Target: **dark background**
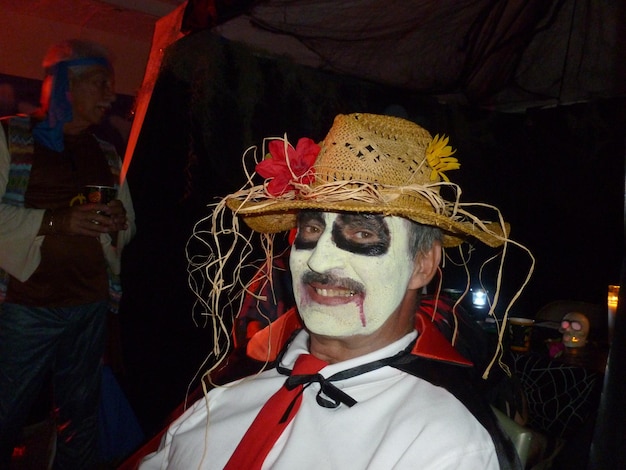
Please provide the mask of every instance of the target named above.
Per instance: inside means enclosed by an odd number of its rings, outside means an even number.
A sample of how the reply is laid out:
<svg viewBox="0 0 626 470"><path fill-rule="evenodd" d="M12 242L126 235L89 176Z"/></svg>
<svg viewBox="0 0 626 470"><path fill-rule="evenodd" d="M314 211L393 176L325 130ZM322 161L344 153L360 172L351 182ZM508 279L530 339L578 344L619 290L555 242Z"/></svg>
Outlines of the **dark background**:
<svg viewBox="0 0 626 470"><path fill-rule="evenodd" d="M185 37L169 47L153 95L128 175L137 214L138 234L125 253L123 275L125 292L121 318L128 377L128 393L142 422L149 428L158 427L165 414L182 401L188 384L212 347L213 331L196 327L191 314L194 299L188 286L184 247L196 221L209 212L205 205L242 186L241 155L248 146L261 144L263 137L287 134L292 142L304 135L321 141L338 113L364 112L381 113L399 104L410 118L434 133L446 133L457 150L462 169L448 175L463 188L463 201L489 202L499 207L512 228L512 237L530 248L537 260L533 278L511 313L531 317L541 306L555 299L573 299L605 305L607 285L619 283L623 241L624 131L624 99L613 99L507 113L443 104L418 94L297 66L289 61L254 55L251 51L202 31ZM511 249L503 280L503 301L514 294L528 269L528 258ZM477 247L472 263L472 287L477 287L477 263L493 254L491 250ZM465 280L449 265L444 274L444 287L456 287Z"/></svg>

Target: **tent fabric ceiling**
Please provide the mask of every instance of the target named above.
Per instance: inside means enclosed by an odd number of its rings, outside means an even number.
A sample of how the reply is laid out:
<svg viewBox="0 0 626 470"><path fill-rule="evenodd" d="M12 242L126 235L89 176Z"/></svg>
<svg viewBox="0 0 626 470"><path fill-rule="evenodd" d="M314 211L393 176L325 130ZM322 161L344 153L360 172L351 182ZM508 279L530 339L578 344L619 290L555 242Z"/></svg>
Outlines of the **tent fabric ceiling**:
<svg viewBox="0 0 626 470"><path fill-rule="evenodd" d="M183 4L183 0L0 0L0 73L12 76L38 80L42 79L41 59L50 45L69 38L78 38L96 41L106 46L113 54L116 70L116 87L118 92L129 95L134 95L141 84L149 54L156 23L160 18Z"/></svg>
<svg viewBox="0 0 626 470"><path fill-rule="evenodd" d="M118 60L120 90L128 94L139 87L159 13L180 6L186 14L173 28L188 34L203 28L211 28L228 39L242 42L263 53L289 57L298 63L438 97L442 101L466 103L483 107L518 110L531 106L557 105L626 95L624 52L626 48L626 34L621 26L626 18L626 2L619 0L599 2L590 0L187 0L143 0L0 0L4 15L0 19L0 72L33 78L40 77L39 60L48 45L69 35L99 40L112 49Z"/></svg>
<svg viewBox="0 0 626 470"><path fill-rule="evenodd" d="M141 39L152 36L156 18L150 14L126 8L120 8L102 1L92 0L65 0L61 1L31 0L2 2L3 12L45 19L57 24L76 25L98 31L112 31L129 39ZM29 24L21 24L22 28L29 28Z"/></svg>
<svg viewBox="0 0 626 470"><path fill-rule="evenodd" d="M210 26L221 35L273 54L286 55L300 63L422 93L438 95L443 100L453 100L486 107L511 108L569 103L624 94L623 65L619 52L624 50L625 37L618 26L626 13L623 2L595 2L586 0L423 0L417 1L391 0L383 2L376 0L267 0L263 1L189 0L182 28L188 31Z"/></svg>

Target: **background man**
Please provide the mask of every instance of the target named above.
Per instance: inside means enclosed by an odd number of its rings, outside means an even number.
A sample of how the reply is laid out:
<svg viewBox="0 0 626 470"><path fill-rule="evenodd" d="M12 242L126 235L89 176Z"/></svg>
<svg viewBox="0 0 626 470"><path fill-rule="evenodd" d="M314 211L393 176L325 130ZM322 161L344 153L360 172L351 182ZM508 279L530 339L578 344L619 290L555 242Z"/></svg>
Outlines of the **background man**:
<svg viewBox="0 0 626 470"><path fill-rule="evenodd" d="M128 188L119 181L120 160L113 146L96 138L90 130L102 120L115 98L112 66L107 51L98 44L77 40L69 40L51 47L43 61L46 76L42 85L41 108L32 116L16 116L3 121L0 130L0 265L3 271L0 300L5 302L0 306L0 467L7 469L15 442L45 379L52 373L55 409L58 427L55 468L93 468L97 455L97 421L106 315L111 307L110 300L119 300L120 253L134 233L134 213ZM85 202L84 188L87 184L117 187L117 198L107 204Z"/></svg>
<svg viewBox="0 0 626 470"><path fill-rule="evenodd" d="M311 139L301 139L294 148L281 138L269 143L269 155L255 170L266 179L262 185L250 185L219 203L211 217L213 234L232 233L221 225L227 205L255 231L272 240L271 234L297 228L289 257L296 307L255 335L247 346L249 354L262 361L273 361L280 350L274 368L228 386L213 389L170 426L159 450L146 458L141 468L249 468L435 468L520 468L518 457L472 382L471 363L457 352L432 324L431 319L417 314L421 291L438 272L443 247L458 246L464 238L476 238L494 247L508 241L505 222L488 224L440 196L442 186L451 185L444 171L459 168L446 139L435 138L411 121L385 116L355 114L338 116L320 148ZM204 304L214 316L220 316L225 257L208 256L210 296ZM226 303L234 300L228 290ZM239 234L236 219L232 229Z"/></svg>

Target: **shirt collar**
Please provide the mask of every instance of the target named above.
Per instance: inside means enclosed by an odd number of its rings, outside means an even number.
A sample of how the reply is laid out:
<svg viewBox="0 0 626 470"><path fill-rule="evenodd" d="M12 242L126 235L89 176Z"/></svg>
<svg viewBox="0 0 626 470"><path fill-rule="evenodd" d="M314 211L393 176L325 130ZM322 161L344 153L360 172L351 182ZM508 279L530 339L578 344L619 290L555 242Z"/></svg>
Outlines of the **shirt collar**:
<svg viewBox="0 0 626 470"><path fill-rule="evenodd" d="M277 358L278 354L287 343L296 331L304 327L294 307L269 325L255 334L250 340L247 346L247 353L249 357L264 362L272 362ZM470 361L460 354L440 332L433 323L425 315L416 313L415 320L415 327L418 333L417 340L410 354L432 360L467 366L474 365Z"/></svg>

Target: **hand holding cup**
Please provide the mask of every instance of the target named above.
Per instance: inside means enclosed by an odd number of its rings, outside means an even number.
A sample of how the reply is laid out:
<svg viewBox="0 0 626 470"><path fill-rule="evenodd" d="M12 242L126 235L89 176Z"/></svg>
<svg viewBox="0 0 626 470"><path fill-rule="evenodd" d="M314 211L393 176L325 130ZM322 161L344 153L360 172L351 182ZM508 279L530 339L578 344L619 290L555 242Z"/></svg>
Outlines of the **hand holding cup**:
<svg viewBox="0 0 626 470"><path fill-rule="evenodd" d="M111 186L93 185L86 185L84 192L87 203L108 205L105 210L97 210L97 214L103 214L109 217L112 224L107 232L116 232L128 228L125 208L119 199L117 199L117 189Z"/></svg>
<svg viewBox="0 0 626 470"><path fill-rule="evenodd" d="M78 235L98 237L102 233L114 233L128 228L125 208L121 201L117 199L117 190L113 187L107 186L89 185L83 189L83 204L52 210L47 216L44 234L55 234Z"/></svg>

